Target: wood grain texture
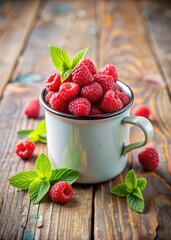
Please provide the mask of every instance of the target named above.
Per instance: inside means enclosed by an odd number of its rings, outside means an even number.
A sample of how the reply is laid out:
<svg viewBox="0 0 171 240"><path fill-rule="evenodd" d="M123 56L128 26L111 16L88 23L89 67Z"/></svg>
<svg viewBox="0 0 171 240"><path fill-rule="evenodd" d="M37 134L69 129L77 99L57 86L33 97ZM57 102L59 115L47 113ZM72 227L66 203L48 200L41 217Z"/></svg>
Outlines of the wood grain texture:
<svg viewBox="0 0 171 240"><path fill-rule="evenodd" d="M9 82L13 70L16 64L17 64L18 58L23 48L28 36L35 18L41 0L33 1L35 0L25 1L16 0L18 1L12 1L8 0L3 2L0 9L0 77L1 81L0 88L0 98L4 90L5 85Z"/></svg>
<svg viewBox="0 0 171 240"><path fill-rule="evenodd" d="M107 183L98 185L95 190L95 219L94 221L95 239L167 239L170 234L171 224L167 222L168 230L168 234L160 224L163 218L165 222L170 219L171 207L171 188L170 165L171 161L170 156L170 147L171 139L170 135L171 125L170 116L171 108L169 98L167 92L165 80L162 79L161 72L149 42L149 33L144 26L136 2L132 1L98 1L96 6L97 14L97 22L99 30L99 66L101 67L110 62L117 66L119 73L119 79L131 86L135 95L135 101L134 106L141 103L145 103L150 107L151 111L150 119L154 127L155 134L153 140L147 145L156 147L159 153L160 159L160 163L158 169L152 173L148 173L143 170L137 160L137 155L142 149L133 150L130 156L126 170L116 178ZM140 215L132 211L127 205L125 199L118 198L109 194L111 188L117 184L122 182L127 171L132 168L134 169L138 177L146 177L148 182L147 187L144 192L144 196L146 205L144 213ZM143 137L142 132L136 128L131 128L131 142L137 141ZM152 81L151 76L155 76L156 80ZM163 209L167 208L167 212Z"/></svg>
<svg viewBox="0 0 171 240"><path fill-rule="evenodd" d="M74 239L91 239L92 227L93 186L88 186L74 185L74 198L72 202L64 206L54 204L47 198L42 200L41 204L35 205L31 204L27 193L17 190L10 186L8 181L9 177L20 171L33 169L36 158L41 152L47 153L46 145L41 144L37 144L35 154L30 160L25 162L15 155L14 148L18 140L16 131L23 129L30 129L36 126L40 119L36 120L28 119L23 116L22 110L26 101L32 97L36 97L44 86L44 82L49 74L56 71L50 59L47 45L50 43L67 50L72 57L79 50L88 46L92 46L88 55L94 60L96 48L95 43L96 36L91 32L95 25L94 8L91 9L91 1L56 1L49 1L42 10L39 17L35 23L35 27L30 36L26 47L22 55L22 60L16 68L14 75L23 77L21 83L16 82L13 75L14 81L8 84L4 92L3 98L1 102L0 111L0 128L2 129L0 139L0 159L1 171L0 176L2 180L0 184L1 193L0 198L0 239ZM42 81L34 82L25 82L24 76L30 74L40 74L42 77Z"/></svg>

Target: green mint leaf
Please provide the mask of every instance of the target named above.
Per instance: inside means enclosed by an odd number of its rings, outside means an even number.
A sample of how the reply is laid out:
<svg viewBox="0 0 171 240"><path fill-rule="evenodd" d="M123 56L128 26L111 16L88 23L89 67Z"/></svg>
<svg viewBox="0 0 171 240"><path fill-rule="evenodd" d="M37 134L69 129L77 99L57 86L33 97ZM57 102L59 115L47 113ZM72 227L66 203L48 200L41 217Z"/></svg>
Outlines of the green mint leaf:
<svg viewBox="0 0 171 240"><path fill-rule="evenodd" d="M44 143L46 144L47 142L46 134L43 134L39 136L39 142Z"/></svg>
<svg viewBox="0 0 171 240"><path fill-rule="evenodd" d="M43 179L45 178L49 180L52 174L52 167L51 163L48 158L43 152L41 155L40 154L36 161L35 170L38 175Z"/></svg>
<svg viewBox="0 0 171 240"><path fill-rule="evenodd" d="M61 78L61 82L62 82L71 75L72 71L72 69L67 69L66 71L62 73Z"/></svg>
<svg viewBox="0 0 171 240"><path fill-rule="evenodd" d="M14 187L25 190L26 189L28 189L31 182L37 177L38 177L37 173L34 171L24 171L26 172L21 172L15 175L9 179L10 184Z"/></svg>
<svg viewBox="0 0 171 240"><path fill-rule="evenodd" d="M74 68L78 63L79 65L79 63L84 57L89 49L90 48L86 48L80 51L73 57L72 62L72 68Z"/></svg>
<svg viewBox="0 0 171 240"><path fill-rule="evenodd" d="M75 170L68 168L58 168L53 170L52 169L52 174L49 180L51 184L53 184L59 181L65 181L69 183L70 184L74 183L78 178L80 173Z"/></svg>
<svg viewBox="0 0 171 240"><path fill-rule="evenodd" d="M115 195L122 197L126 197L129 193L127 191L127 185L124 183L120 183L122 184L119 184L116 186L112 188L110 192Z"/></svg>
<svg viewBox="0 0 171 240"><path fill-rule="evenodd" d="M66 71L67 69L71 68L71 65L70 58L68 54L68 53L61 49L56 47L57 46L48 45L50 51L50 55L53 62L55 66L61 73Z"/></svg>
<svg viewBox="0 0 171 240"><path fill-rule="evenodd" d="M144 209L144 200L139 198L136 196L135 196L131 193L129 194L128 194L126 198L127 200L127 202L132 209L137 212L142 213Z"/></svg>
<svg viewBox="0 0 171 240"><path fill-rule="evenodd" d="M133 195L143 200L144 199L141 191L139 187L138 187L134 189L132 193Z"/></svg>
<svg viewBox="0 0 171 240"><path fill-rule="evenodd" d="M42 120L37 126L35 130L37 132L41 135L46 134L46 124L45 120Z"/></svg>
<svg viewBox="0 0 171 240"><path fill-rule="evenodd" d="M38 142L39 140L39 133L38 132L34 130L34 132L33 130L27 138L29 140L33 141L34 142Z"/></svg>
<svg viewBox="0 0 171 240"><path fill-rule="evenodd" d="M137 188L138 186L140 190L143 191L145 188L147 184L147 180L144 178L141 178L137 179Z"/></svg>
<svg viewBox="0 0 171 240"><path fill-rule="evenodd" d="M38 178L37 178L33 181L32 181L29 187L28 193L30 198L33 203L34 204L38 203L45 195L49 190L50 186L50 185L49 181L40 179Z"/></svg>
<svg viewBox="0 0 171 240"><path fill-rule="evenodd" d="M129 171L128 171L125 177L125 183L127 186L127 190L128 192L132 192L133 189L137 187L137 178L133 169Z"/></svg>
<svg viewBox="0 0 171 240"><path fill-rule="evenodd" d="M24 138L26 138L26 140L29 136L34 130L35 129L31 129L29 130L22 130L17 132L18 136L23 139Z"/></svg>

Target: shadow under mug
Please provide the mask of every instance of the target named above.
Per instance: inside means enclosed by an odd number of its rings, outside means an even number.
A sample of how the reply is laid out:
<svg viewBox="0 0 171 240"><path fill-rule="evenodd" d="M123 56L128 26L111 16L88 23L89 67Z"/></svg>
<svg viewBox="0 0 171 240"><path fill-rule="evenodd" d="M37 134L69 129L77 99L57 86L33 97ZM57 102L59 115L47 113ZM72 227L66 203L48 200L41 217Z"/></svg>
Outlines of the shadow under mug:
<svg viewBox="0 0 171 240"><path fill-rule="evenodd" d="M122 90L130 95L130 102L117 112L104 114L90 117L80 117L55 111L48 106L44 100L45 88L40 95L40 102L45 110L48 154L54 168L63 167L71 168L80 172L80 176L77 182L86 184L103 182L111 179L123 171L127 163L127 153L134 149L144 146L153 136L153 127L149 120L143 117L130 116L130 108L134 100L134 96L132 90L125 84L118 80L118 83ZM145 138L141 141L129 144L130 130L130 124L138 126L144 133Z"/></svg>

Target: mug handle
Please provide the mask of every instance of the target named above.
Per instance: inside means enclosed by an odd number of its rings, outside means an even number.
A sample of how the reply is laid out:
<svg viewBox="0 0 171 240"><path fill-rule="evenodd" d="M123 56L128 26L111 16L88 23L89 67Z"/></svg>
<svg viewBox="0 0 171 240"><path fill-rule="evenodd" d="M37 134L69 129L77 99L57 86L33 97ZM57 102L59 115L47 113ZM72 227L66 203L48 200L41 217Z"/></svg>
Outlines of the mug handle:
<svg viewBox="0 0 171 240"><path fill-rule="evenodd" d="M130 145L123 146L122 154L124 155L131 151L131 150L142 147L143 146L149 142L152 138L154 133L153 127L150 121L147 119L143 117L129 116L130 117L125 117L122 121L122 123L126 123L138 126L143 131L145 135L145 139L141 141L129 144Z"/></svg>

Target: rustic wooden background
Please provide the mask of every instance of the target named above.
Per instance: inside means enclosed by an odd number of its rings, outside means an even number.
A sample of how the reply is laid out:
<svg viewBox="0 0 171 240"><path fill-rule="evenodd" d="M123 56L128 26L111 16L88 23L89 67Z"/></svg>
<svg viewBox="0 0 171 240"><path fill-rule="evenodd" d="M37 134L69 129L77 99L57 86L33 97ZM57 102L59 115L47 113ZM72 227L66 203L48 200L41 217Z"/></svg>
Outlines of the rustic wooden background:
<svg viewBox="0 0 171 240"><path fill-rule="evenodd" d="M150 239L164 240L171 239L171 91L171 1L139 0L91 0L57 0L38 0L20 1L0 0L0 6L0 144L0 239L6 240L11 239L74 239L98 239L103 240L122 239L126 240L135 239ZM72 57L79 50L88 46L92 47L87 55L96 63L97 69L108 63L114 63L118 69L120 79L131 87L135 94L135 106L140 103L145 103L151 108L151 115L150 119L154 127L155 134L153 140L147 145L156 147L159 153L160 161L158 169L151 173L143 171L137 160L137 155L142 149L135 150L129 156L129 161L124 172L114 179L103 184L89 185L74 184L74 201L64 206L51 203L48 198L43 200L40 204L36 205L31 204L27 194L23 191L18 191L9 185L9 177L20 171L33 169L36 157L42 152L47 153L46 145L37 144L34 156L28 161L21 160L14 152L14 147L18 140L17 131L22 129L33 128L41 119L35 120L25 118L22 113L23 106L28 99L39 94L44 85L45 80L49 74L56 71L50 59L47 44L54 44L68 51ZM126 204L125 200L109 194L110 188L122 181L127 171L133 167L138 177L147 177L148 184L144 192L146 208L143 214L134 213ZM135 127L131 129L131 141L136 141L144 135Z"/></svg>

